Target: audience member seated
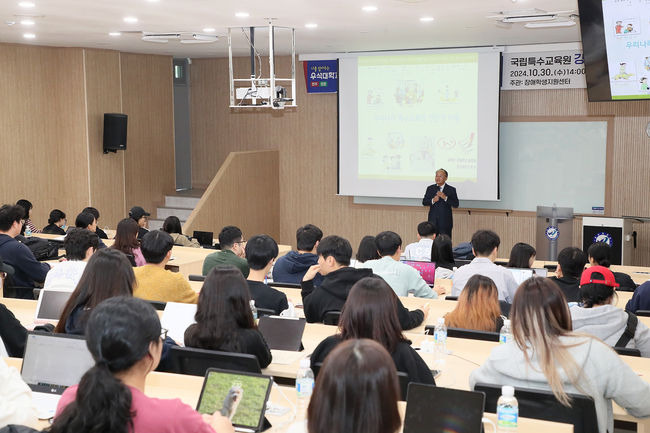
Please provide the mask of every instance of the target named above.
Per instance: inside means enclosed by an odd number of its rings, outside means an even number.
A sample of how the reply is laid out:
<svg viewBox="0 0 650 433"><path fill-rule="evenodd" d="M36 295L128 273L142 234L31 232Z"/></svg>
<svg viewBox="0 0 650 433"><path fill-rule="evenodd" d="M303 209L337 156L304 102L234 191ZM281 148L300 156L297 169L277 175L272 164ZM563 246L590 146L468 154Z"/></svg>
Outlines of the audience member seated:
<svg viewBox="0 0 650 433"><path fill-rule="evenodd" d="M23 226L23 219L24 211L23 207L16 205L3 205L0 209L0 259L15 269L14 275L12 276L13 286L17 287L16 292L16 296L20 298L33 299L33 288L36 282L41 283L45 281L46 275L51 267L46 263L38 262L29 248L15 239L20 233Z"/></svg>
<svg viewBox="0 0 650 433"><path fill-rule="evenodd" d="M447 234L438 234L433 242L431 252L431 261L434 262L436 267L435 272L435 279L450 279L453 277L455 265L452 246L452 240Z"/></svg>
<svg viewBox="0 0 650 433"><path fill-rule="evenodd" d="M300 283L310 266L317 264L318 258L316 254L316 249L323 236L323 232L311 223L299 228L296 233L297 245L297 251L291 251L278 259L273 267L272 274L274 282L301 284ZM322 276L318 274L315 278L315 284L318 285L322 282Z"/></svg>
<svg viewBox="0 0 650 433"><path fill-rule="evenodd" d="M89 260L80 280L65 306L54 332L82 335L85 333L85 326L90 312L103 300L118 296L132 296L135 279L133 269L124 254L116 250L110 249L96 251Z"/></svg>
<svg viewBox="0 0 650 433"><path fill-rule="evenodd" d="M559 252L557 259L558 264L555 272L556 276L548 278L552 281L556 283L563 292L568 302L581 302L581 297L579 287L580 277L588 260L586 255L581 249L574 247L567 247Z"/></svg>
<svg viewBox="0 0 650 433"><path fill-rule="evenodd" d="M97 221L93 214L86 212L82 212L76 217L75 224L76 229L86 229L96 234L97 225ZM106 246L101 239L98 239L98 249L106 248ZM69 232L74 228L69 228L68 231Z"/></svg>
<svg viewBox="0 0 650 433"><path fill-rule="evenodd" d="M65 213L58 209L53 209L49 215L48 221L48 225L43 228L42 233L47 234L62 235L66 235L66 222L67 222Z"/></svg>
<svg viewBox="0 0 650 433"><path fill-rule="evenodd" d="M609 268L611 264L611 248L606 242L596 242L589 247L587 253L589 262L591 266L602 266ZM637 286L629 275L621 272L613 272L616 281L619 285L618 291L634 291Z"/></svg>
<svg viewBox="0 0 650 433"><path fill-rule="evenodd" d="M534 262L536 258L536 250L531 245L524 243L519 242L514 245L511 251L509 261L506 266L512 268L532 268Z"/></svg>
<svg viewBox="0 0 650 433"><path fill-rule="evenodd" d="M370 269L357 269L349 267L352 250L351 245L346 239L333 235L324 238L319 244L317 250L319 264L311 266L305 275L301 284L301 294L306 322L322 322L327 312L332 311L341 311L347 299L350 289L360 279L374 275ZM403 330L415 328L422 323L429 311L429 305L425 304L419 309L412 311L407 310L398 298L397 303L398 319ZM317 273L323 274L323 283L319 286L315 286L313 280Z"/></svg>
<svg viewBox="0 0 650 433"><path fill-rule="evenodd" d="M191 287L187 279L182 274L164 269L172 254L173 241L170 235L160 230L153 230L144 235L141 242L141 251L147 263L143 266L134 268L136 283L133 295L146 300L166 302L173 302L196 303L198 295Z"/></svg>
<svg viewBox="0 0 650 433"><path fill-rule="evenodd" d="M398 296L407 296L411 291L416 297L429 298L437 298L439 294L444 294L444 288L439 288L431 289L416 269L399 261L402 251L402 240L398 234L390 231L380 232L376 237L376 241L378 252L381 258L367 261L358 267L363 268L369 268L376 274L382 277L388 283Z"/></svg>
<svg viewBox="0 0 650 433"><path fill-rule="evenodd" d="M583 272L580 283L582 305L573 305L570 309L574 331L589 334L599 338L612 347L625 347L640 350L642 357L650 357L650 330L632 313L627 312L613 305L617 285L614 275L608 268L600 266L593 266L588 268Z"/></svg>
<svg viewBox="0 0 650 433"><path fill-rule="evenodd" d="M638 310L650 310L650 281L647 281L642 284L638 286L631 298L627 303L624 310L634 313Z"/></svg>
<svg viewBox="0 0 650 433"><path fill-rule="evenodd" d="M272 310L277 315L288 308L288 302L285 294L265 284L265 280L269 271L273 265L273 262L278 254L278 246L275 240L267 235L257 235L249 239L245 247L246 258L250 267L250 271L247 281L250 293L252 298L255 302L256 307Z"/></svg>
<svg viewBox="0 0 650 433"><path fill-rule="evenodd" d="M138 232L138 239L140 240L149 232L148 227L148 218L151 214L147 212L140 206L135 206L130 209L129 213L129 217L133 219L137 223L139 227Z"/></svg>
<svg viewBox="0 0 650 433"><path fill-rule="evenodd" d="M11 424L20 425L24 425L37 428L38 424L37 410L33 402L30 387L23 381L19 372L14 368L8 366L4 360L0 358L0 429Z"/></svg>
<svg viewBox="0 0 650 433"><path fill-rule="evenodd" d="M32 203L25 199L21 199L16 202L16 205L21 207L24 211L24 223L20 233L22 235L24 235L26 229L29 228L32 233L40 233L40 230L38 230L31 220L31 211L33 207Z"/></svg>
<svg viewBox="0 0 650 433"><path fill-rule="evenodd" d="M118 250L124 253L134 267L146 265L146 261L142 253L140 246L140 242L138 239L138 225L132 218L125 218L118 223L114 241L110 248Z"/></svg>
<svg viewBox="0 0 650 433"><path fill-rule="evenodd" d="M369 260L379 259L380 257L377 251L377 247L376 243L375 236L364 236L360 242L355 258L356 259L350 262L354 262L350 266L357 267Z"/></svg>
<svg viewBox="0 0 650 433"><path fill-rule="evenodd" d="M0 303L0 339L3 343L8 356L21 358L23 357L27 336L27 329L23 327L18 319L14 315L5 305ZM0 421L2 418L0 415Z"/></svg>
<svg viewBox="0 0 650 433"><path fill-rule="evenodd" d="M248 263L245 258L245 241L242 233L240 229L234 226L226 226L221 231L218 236L221 250L206 256L203 263L202 274L206 276L215 265L223 265L227 264L232 265L238 268L246 279L250 271Z"/></svg>
<svg viewBox="0 0 650 433"><path fill-rule="evenodd" d="M77 286L80 279L85 269L87 262L96 250L98 246L99 239L95 233L85 229L73 229L67 235L64 240L64 246L66 253L66 260L58 263L47 274L44 284L44 289L55 290L73 291Z"/></svg>
<svg viewBox="0 0 650 433"><path fill-rule="evenodd" d="M257 328L250 306L251 299L246 281L239 270L231 265L218 265L213 268L207 276L200 293L195 319L196 323L189 326L185 332L184 338L185 346L209 350L251 354L256 356L261 368L266 368L272 362L272 356L269 348L264 338Z"/></svg>
<svg viewBox="0 0 650 433"><path fill-rule="evenodd" d="M471 277L462 291L460 295L455 309L445 315L445 324L449 327L494 332L499 332L504 323L500 308L498 297L498 291L493 281L488 277L476 274Z"/></svg>
<svg viewBox="0 0 650 433"><path fill-rule="evenodd" d="M200 414L178 399L157 399L145 395L146 376L158 366L163 348L162 338L166 331L161 329L160 322L154 308L141 300L130 297L120 297L104 301L93 310L89 317L86 337L88 348L96 364L83 375L79 384L66 389L58 403L57 412L49 432L56 433L85 432L121 432L146 433L150 432L203 433L233 433L234 429L228 419L217 412L212 416Z"/></svg>
<svg viewBox="0 0 650 433"><path fill-rule="evenodd" d="M353 432L376 433L395 433L400 430L401 420L397 403L399 399L400 390L394 366L389 355L384 348L374 341L364 339L346 341L334 349L324 362L317 379L309 405L307 417L307 432L312 433L334 433Z"/></svg>
<svg viewBox="0 0 650 433"><path fill-rule="evenodd" d="M498 248L500 244L500 239L498 235L492 231L486 230L479 230L471 237L472 251L475 257L470 263L457 269L453 276L452 291L452 296L459 296L466 285L470 277L477 274L489 277L493 280L499 292L499 299L511 303L518 286L510 271L503 267L493 264L498 254Z"/></svg>
<svg viewBox="0 0 650 433"><path fill-rule="evenodd" d="M108 238L107 234L99 227L100 212L94 207L87 207L82 210L83 213L88 213L92 214L95 218L97 225L95 233L98 235L100 239L108 239Z"/></svg>
<svg viewBox="0 0 650 433"><path fill-rule="evenodd" d="M404 336L397 316L397 297L392 290L384 280L376 276L361 279L351 289L341 315L338 333L323 340L316 348L310 357L311 365L322 362L332 350L340 343L347 340L365 338L374 340L381 344L391 355L397 370L406 373L409 377L409 382L435 384L432 374L427 365L411 346L411 342Z"/></svg>
<svg viewBox="0 0 650 433"><path fill-rule="evenodd" d="M175 245L187 247L200 248L201 246L197 239L192 239L182 233L182 229L180 221L178 217L174 216L168 216L165 220L161 229L171 235Z"/></svg>
<svg viewBox="0 0 650 433"><path fill-rule="evenodd" d="M637 417L650 417L650 384L640 377L609 347L597 338L572 332L571 315L562 291L553 283L546 278L533 277L523 282L514 297L511 313L513 340L494 347L487 361L470 375L470 388L479 383L513 386L517 388L550 389L558 400L567 407L572 405L566 393L586 394L594 399L600 433L614 432L612 399L631 415Z"/></svg>
<svg viewBox="0 0 650 433"><path fill-rule="evenodd" d="M403 258L406 260L421 261L430 261L431 251L434 239L435 239L437 230L434 224L428 221L419 223L417 227L418 237L418 242L412 243L406 246L403 253Z"/></svg>

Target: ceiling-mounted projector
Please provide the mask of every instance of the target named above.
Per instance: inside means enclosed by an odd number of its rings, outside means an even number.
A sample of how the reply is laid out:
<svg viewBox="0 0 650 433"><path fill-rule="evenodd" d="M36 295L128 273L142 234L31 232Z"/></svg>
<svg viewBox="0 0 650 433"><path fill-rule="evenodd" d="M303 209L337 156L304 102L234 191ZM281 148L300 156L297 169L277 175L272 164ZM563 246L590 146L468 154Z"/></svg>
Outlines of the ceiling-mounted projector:
<svg viewBox="0 0 650 433"><path fill-rule="evenodd" d="M180 32L160 33L142 32L142 40L144 41L158 43L167 43L171 40L178 40L182 43L190 44L193 43L209 43L218 41L218 36L216 35L201 34L192 32Z"/></svg>

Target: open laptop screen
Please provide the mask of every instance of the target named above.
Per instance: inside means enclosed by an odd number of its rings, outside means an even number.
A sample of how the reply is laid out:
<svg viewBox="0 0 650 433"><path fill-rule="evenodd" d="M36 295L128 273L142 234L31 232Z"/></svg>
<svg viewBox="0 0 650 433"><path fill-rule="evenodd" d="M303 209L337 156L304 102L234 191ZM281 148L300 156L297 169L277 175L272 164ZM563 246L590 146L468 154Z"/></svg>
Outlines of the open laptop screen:
<svg viewBox="0 0 650 433"><path fill-rule="evenodd" d="M37 322L50 321L58 321L62 313L64 308L70 297L72 292L66 291L47 290L43 289L40 294L37 309L36 320Z"/></svg>
<svg viewBox="0 0 650 433"><path fill-rule="evenodd" d="M525 281L533 276L533 269L527 268L505 268L507 269L511 272L514 278L518 285L519 285Z"/></svg>

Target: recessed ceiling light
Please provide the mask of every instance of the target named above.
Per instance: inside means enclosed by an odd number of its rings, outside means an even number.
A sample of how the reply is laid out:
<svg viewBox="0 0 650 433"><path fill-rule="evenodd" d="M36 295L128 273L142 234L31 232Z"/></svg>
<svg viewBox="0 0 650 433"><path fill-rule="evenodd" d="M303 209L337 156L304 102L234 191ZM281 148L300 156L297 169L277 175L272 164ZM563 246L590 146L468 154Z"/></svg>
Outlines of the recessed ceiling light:
<svg viewBox="0 0 650 433"><path fill-rule="evenodd" d="M35 7L35 3L34 3L30 1L22 1L18 3L19 6L23 8L31 8Z"/></svg>
<svg viewBox="0 0 650 433"><path fill-rule="evenodd" d="M121 33L119 32L109 32L109 36L111 36L116 37L121 35Z"/></svg>
<svg viewBox="0 0 650 433"><path fill-rule="evenodd" d="M216 31L215 28L207 27L209 28L203 28L202 31L206 33L212 33Z"/></svg>
<svg viewBox="0 0 650 433"><path fill-rule="evenodd" d="M366 12L374 12L378 10L379 9L375 6L371 5L367 5L367 6L362 7L362 10Z"/></svg>
<svg viewBox="0 0 650 433"><path fill-rule="evenodd" d="M147 0L147 1L152 3L160 1L158 0Z"/></svg>
<svg viewBox="0 0 650 433"><path fill-rule="evenodd" d="M27 33L23 34L23 36L25 39L35 39L36 35L33 33Z"/></svg>
<svg viewBox="0 0 650 433"><path fill-rule="evenodd" d="M26 26L31 26L35 25L35 22L31 19L22 19L20 22L21 25Z"/></svg>
<svg viewBox="0 0 650 433"><path fill-rule="evenodd" d="M239 18L245 18L249 17L249 13L247 12L239 12L235 13L235 16Z"/></svg>
<svg viewBox="0 0 650 433"><path fill-rule="evenodd" d="M305 24L305 27L311 29L317 28L318 26L318 24L316 23L309 23Z"/></svg>
<svg viewBox="0 0 650 433"><path fill-rule="evenodd" d="M127 23L137 23L138 21L137 17L129 16L125 17L124 17L123 21Z"/></svg>
<svg viewBox="0 0 650 433"><path fill-rule="evenodd" d="M420 20L422 22L430 22L434 21L434 19L433 17L425 16L426 17L421 17Z"/></svg>

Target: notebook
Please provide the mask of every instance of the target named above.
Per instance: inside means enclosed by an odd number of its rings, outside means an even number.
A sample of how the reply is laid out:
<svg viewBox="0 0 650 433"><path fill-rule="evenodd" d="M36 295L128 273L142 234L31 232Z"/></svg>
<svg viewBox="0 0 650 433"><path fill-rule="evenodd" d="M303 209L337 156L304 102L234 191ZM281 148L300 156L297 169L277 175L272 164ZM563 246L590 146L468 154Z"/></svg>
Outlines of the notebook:
<svg viewBox="0 0 650 433"><path fill-rule="evenodd" d="M264 415L272 384L272 377L253 373L240 372L210 368L206 374L196 410L202 414L212 414L219 410L223 416L229 417L236 431L245 432L257 432L261 431L265 423Z"/></svg>
<svg viewBox="0 0 650 433"><path fill-rule="evenodd" d="M55 410L61 395L67 387L78 384L84 373L95 364L83 337L71 335L36 332L29 332L27 338L21 373L22 378L32 390L32 396L40 419L48 419L54 416Z"/></svg>
<svg viewBox="0 0 650 433"><path fill-rule="evenodd" d="M193 238L197 239L197 240L201 246L206 247L212 247L213 245L213 232L195 231L193 233Z"/></svg>
<svg viewBox="0 0 650 433"><path fill-rule="evenodd" d="M292 318L276 316L263 316L259 318L258 327L270 349L292 351L300 351L302 346L301 342L306 323L305 318Z"/></svg>
<svg viewBox="0 0 650 433"><path fill-rule="evenodd" d="M482 392L466 391L439 387L411 382L408 387L406 411L404 421L403 433L481 433L485 400L485 396Z"/></svg>
<svg viewBox="0 0 650 433"><path fill-rule="evenodd" d="M401 262L406 264L416 269L420 274L427 284L435 284L435 267L436 267L434 262L415 261L409 260L405 260Z"/></svg>
<svg viewBox="0 0 650 433"><path fill-rule="evenodd" d="M49 290L41 289L37 305L35 319L35 323L38 324L57 322L61 316L64 308L70 297L72 292L68 291Z"/></svg>

